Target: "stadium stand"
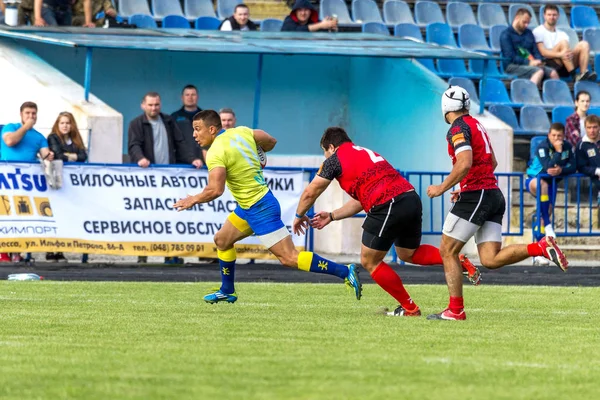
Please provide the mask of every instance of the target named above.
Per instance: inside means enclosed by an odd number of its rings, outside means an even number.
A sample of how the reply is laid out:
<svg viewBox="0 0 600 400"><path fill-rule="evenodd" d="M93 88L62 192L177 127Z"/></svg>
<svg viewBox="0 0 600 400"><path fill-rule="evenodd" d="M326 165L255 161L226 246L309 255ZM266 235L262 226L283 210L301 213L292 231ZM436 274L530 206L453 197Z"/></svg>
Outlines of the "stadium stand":
<svg viewBox="0 0 600 400"><path fill-rule="evenodd" d="M384 23L380 22L368 22L362 24L362 32L365 33L370 33L386 35L390 35L390 33L387 27Z"/></svg>
<svg viewBox="0 0 600 400"><path fill-rule="evenodd" d="M477 16L480 26L484 29L490 29L492 26L497 25L507 26L508 24L505 14L500 4L492 3L484 3L478 5Z"/></svg>
<svg viewBox="0 0 600 400"><path fill-rule="evenodd" d="M527 9L531 14L531 20L529 24L528 29L532 30L539 25L539 23L535 12L531 6L526 4L519 3L509 5L508 20L508 24L512 24L517 11L522 8Z"/></svg>
<svg viewBox="0 0 600 400"><path fill-rule="evenodd" d="M401 37L405 37L412 38L416 39L420 41L424 41L420 28L416 25L411 23L401 23L394 26L394 36Z"/></svg>
<svg viewBox="0 0 600 400"><path fill-rule="evenodd" d="M216 0L217 6L217 15L221 20L232 16L236 5L241 4L240 0Z"/></svg>
<svg viewBox="0 0 600 400"><path fill-rule="evenodd" d="M463 60L451 59L438 59L438 71L440 72L440 76L447 77L457 77L476 78L480 78L480 76L476 74L470 72L466 70L465 64Z"/></svg>
<svg viewBox="0 0 600 400"><path fill-rule="evenodd" d="M588 6L574 6L571 10L571 25L576 32L580 32L587 28L600 28L600 23L598 17L594 9Z"/></svg>
<svg viewBox="0 0 600 400"><path fill-rule="evenodd" d="M513 104L510 99L508 93L504 84L501 80L493 78L487 78L484 80L480 80L479 95L484 99L486 103L506 105L514 107L519 107L522 105ZM485 90L483 90L483 84L485 80Z"/></svg>
<svg viewBox="0 0 600 400"><path fill-rule="evenodd" d="M386 24L390 24L395 25L403 23L415 24L415 22L410 8L406 2L397 0L389 0L384 3L383 8L383 13L384 19Z"/></svg>
<svg viewBox="0 0 600 400"><path fill-rule="evenodd" d="M157 24L155 20L152 16L145 14L135 14L129 16L128 20L129 24L135 25L139 28L152 29L157 29Z"/></svg>
<svg viewBox="0 0 600 400"><path fill-rule="evenodd" d="M165 28L177 28L190 29L190 24L188 20L184 16L178 15L166 15L162 21L162 27Z"/></svg>
<svg viewBox="0 0 600 400"><path fill-rule="evenodd" d="M526 133L520 126L513 108L505 105L492 105L489 109L490 112L504 122L510 126L513 130L513 134L522 134Z"/></svg>
<svg viewBox="0 0 600 400"><path fill-rule="evenodd" d="M351 5L352 9L352 15L354 22L359 23L363 23L374 22L383 23L383 20L381 14L377 5L373 0L353 0ZM365 32L364 29L364 24L363 27L363 32Z"/></svg>
<svg viewBox="0 0 600 400"><path fill-rule="evenodd" d="M559 80L546 80L543 84L543 99L545 104L553 106L571 106L574 102L571 92L566 82Z"/></svg>
<svg viewBox="0 0 600 400"><path fill-rule="evenodd" d="M503 80L510 79L514 76L504 74L499 71L497 63L494 61L489 61L487 65L486 74L487 77L495 78ZM469 71L482 77L484 68L484 62L481 60L469 60L468 63L469 67Z"/></svg>
<svg viewBox="0 0 600 400"><path fill-rule="evenodd" d="M458 29L462 25L466 24L477 25L477 22L475 16L471 7L468 3L458 2L451 2L446 5L446 17L448 25L454 29Z"/></svg>
<svg viewBox="0 0 600 400"><path fill-rule="evenodd" d="M152 9L154 18L160 20L164 19L167 15L175 15L184 16L183 11L181 5L179 1L167 0L152 0Z"/></svg>
<svg viewBox="0 0 600 400"><path fill-rule="evenodd" d="M121 17L126 18L136 14L147 15L151 15L150 9L146 0L120 0L118 3L118 12Z"/></svg>
<svg viewBox="0 0 600 400"><path fill-rule="evenodd" d="M570 48L574 48L579 42L579 38L577 34L574 30L569 27L561 27L560 29L566 33L569 37Z"/></svg>
<svg viewBox="0 0 600 400"><path fill-rule="evenodd" d="M450 26L444 23L434 22L427 25L426 30L426 41L429 43L434 43L443 46L458 47L454 35Z"/></svg>
<svg viewBox="0 0 600 400"><path fill-rule="evenodd" d="M186 18L190 20L195 20L199 17L203 16L207 16L216 17L216 16L213 4L211 0L184 0L184 10Z"/></svg>
<svg viewBox="0 0 600 400"><path fill-rule="evenodd" d="M492 50L489 46L486 40L484 31L480 26L472 24L462 24L458 29L458 42L460 47L466 49L477 51L492 52Z"/></svg>
<svg viewBox="0 0 600 400"><path fill-rule="evenodd" d="M489 36L490 46L492 50L496 52L500 52L501 48L500 47L500 37L502 33L507 27L508 26L502 25L495 25L490 28L489 32Z"/></svg>
<svg viewBox="0 0 600 400"><path fill-rule="evenodd" d="M537 86L531 81L527 79L516 79L511 82L510 90L512 103L531 105L543 105L543 102L540 96Z"/></svg>
<svg viewBox="0 0 600 400"><path fill-rule="evenodd" d="M268 18L263 20L262 20L260 24L260 30L264 32L277 32L281 31L281 29L283 22L282 20L272 18Z"/></svg>
<svg viewBox="0 0 600 400"><path fill-rule="evenodd" d="M580 81L575 83L574 87L574 91L575 97L579 91L586 91L590 93L591 99L591 105L596 106L600 106L600 89L599 85L595 82L587 81Z"/></svg>
<svg viewBox="0 0 600 400"><path fill-rule="evenodd" d="M479 98L474 84L472 80L467 78L459 77L453 77L449 79L448 83L453 86L457 85L465 89L469 94L471 100L479 104Z"/></svg>
<svg viewBox="0 0 600 400"><path fill-rule="evenodd" d="M583 31L583 39L589 43L590 49L590 54L594 54L600 53L600 29L594 28L588 28Z"/></svg>
<svg viewBox="0 0 600 400"><path fill-rule="evenodd" d="M558 106L553 108L552 113L552 122L559 122L563 124L563 126L566 122L567 117L574 113L576 109L572 106Z"/></svg>
<svg viewBox="0 0 600 400"><path fill-rule="evenodd" d="M414 16L417 24L422 27L428 26L430 24L434 23L438 23L445 24L445 19L440 7L437 3L430 1L417 1L414 7Z"/></svg>
<svg viewBox="0 0 600 400"><path fill-rule="evenodd" d="M523 130L531 132L535 134L546 134L550 127L550 122L548 116L546 112L542 107L534 105L526 105L521 108L520 115L520 124Z"/></svg>
<svg viewBox="0 0 600 400"><path fill-rule="evenodd" d="M218 30L219 26L221 22L218 18L207 16L203 16L205 17L200 17L196 19L194 26L196 30Z"/></svg>

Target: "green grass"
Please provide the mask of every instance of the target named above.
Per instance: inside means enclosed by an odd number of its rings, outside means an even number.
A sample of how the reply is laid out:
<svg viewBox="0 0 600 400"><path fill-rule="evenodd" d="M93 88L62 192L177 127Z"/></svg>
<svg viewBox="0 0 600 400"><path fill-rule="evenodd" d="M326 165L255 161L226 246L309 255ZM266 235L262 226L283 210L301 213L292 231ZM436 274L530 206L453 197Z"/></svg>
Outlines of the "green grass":
<svg viewBox="0 0 600 400"><path fill-rule="evenodd" d="M238 284L239 301L235 304L206 305L200 299L210 284L155 283L1 282L0 287L0 399L389 399L600 399L600 339L598 303L600 288L512 287L486 286L465 288L467 322L428 321L424 318L392 318L374 314L379 306L394 307L394 300L375 285L365 285L364 297L359 303L340 285L282 284ZM425 313L440 312L448 302L445 286L409 286L410 293Z"/></svg>

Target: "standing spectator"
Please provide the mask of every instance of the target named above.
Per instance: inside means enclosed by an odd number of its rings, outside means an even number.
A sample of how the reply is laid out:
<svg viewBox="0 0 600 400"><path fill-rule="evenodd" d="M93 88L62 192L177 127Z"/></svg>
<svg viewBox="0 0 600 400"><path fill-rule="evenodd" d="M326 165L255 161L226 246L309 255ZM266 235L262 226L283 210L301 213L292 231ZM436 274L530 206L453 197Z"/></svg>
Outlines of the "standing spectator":
<svg viewBox="0 0 600 400"><path fill-rule="evenodd" d="M18 7L18 25L34 24L34 15L33 17L34 1L36 0L22 0Z"/></svg>
<svg viewBox="0 0 600 400"><path fill-rule="evenodd" d="M54 156L53 152L49 150L46 138L40 133L33 128L37 121L37 105L32 102L26 102L21 105L20 109L21 123L10 123L4 126L2 130L2 139L0 142L0 161L35 162L38 154L39 153L43 159L53 160ZM0 253L0 262L8 262L12 260L7 253ZM14 262L23 261L19 254L13 254L12 261Z"/></svg>
<svg viewBox="0 0 600 400"><path fill-rule="evenodd" d="M590 177L595 188L594 191L598 193L600 186L600 117L594 115L590 115L585 119L586 131L587 133L579 143L576 152L577 168L578 172L586 175ZM600 196L598 199L600 205Z"/></svg>
<svg viewBox="0 0 600 400"><path fill-rule="evenodd" d="M565 135L568 142L575 148L576 148L582 137L586 135L585 121L591 102L591 96L589 92L585 91L581 91L576 95L575 104L575 112L566 119Z"/></svg>
<svg viewBox="0 0 600 400"><path fill-rule="evenodd" d="M85 162L87 159L87 153L75 120L73 116L70 112L61 112L58 117L53 126L51 133L48 137L49 148L54 154L55 159L65 162ZM48 252L45 259L49 261L63 262L67 261L62 252Z"/></svg>
<svg viewBox="0 0 600 400"><path fill-rule="evenodd" d="M202 149L193 137L193 133L192 120L195 115L202 110L198 105L198 101L199 97L197 88L193 85L190 84L183 87L181 99L183 104L181 108L170 115L174 118L179 128L183 135L186 145L193 153L195 157L201 159L204 163L207 149ZM177 163L183 163L186 161L178 158Z"/></svg>
<svg viewBox="0 0 600 400"><path fill-rule="evenodd" d="M318 12L310 2L309 0L296 0L291 12L285 19L282 26L281 31L296 31L313 32L323 30L337 30L337 19L330 16L327 16L324 21L319 21Z"/></svg>
<svg viewBox="0 0 600 400"><path fill-rule="evenodd" d="M101 27L104 25L105 17L100 18L96 18L100 13L113 18L117 18L117 13L113 5L111 0L91 0L90 10L89 14L91 17L91 25L87 25L86 10L87 0L75 0L73 7L73 16L72 25L75 26Z"/></svg>
<svg viewBox="0 0 600 400"><path fill-rule="evenodd" d="M513 24L503 31L500 37L501 52L503 59L503 66L507 74L515 75L519 78L529 79L539 87L543 79L559 79L558 73L553 69L542 64L542 56L539 51L532 31L527 28L532 18L530 12L524 8L519 8L512 23Z"/></svg>
<svg viewBox="0 0 600 400"><path fill-rule="evenodd" d="M236 117L234 111L230 108L224 108L220 109L219 113L221 120L221 124L223 129L227 129L234 128L236 125Z"/></svg>
<svg viewBox="0 0 600 400"><path fill-rule="evenodd" d="M34 25L39 27L48 26L71 26L72 22L72 0L35 0L34 5ZM86 0L86 23L89 22L91 25L91 18L89 5L91 0Z"/></svg>
<svg viewBox="0 0 600 400"><path fill-rule="evenodd" d="M4 24L4 19L6 7L4 3L0 0L0 24Z"/></svg>
<svg viewBox="0 0 600 400"><path fill-rule="evenodd" d="M237 30L242 31L256 31L258 27L254 22L249 19L249 9L247 5L243 4L239 4L234 8L234 13L231 17L227 18L223 21L219 27L219 30L224 31L233 31Z"/></svg>
<svg viewBox="0 0 600 400"><path fill-rule="evenodd" d="M533 31L538 50L543 57L546 65L556 70L560 77L567 77L571 76L575 81L584 80L596 81L596 73L588 70L590 48L588 42L584 40L580 41L572 50L570 47L569 38L567 34L561 30L556 28L559 15L558 6L551 4L547 4L544 10L544 24L536 27ZM580 74L575 73L578 66L580 70Z"/></svg>

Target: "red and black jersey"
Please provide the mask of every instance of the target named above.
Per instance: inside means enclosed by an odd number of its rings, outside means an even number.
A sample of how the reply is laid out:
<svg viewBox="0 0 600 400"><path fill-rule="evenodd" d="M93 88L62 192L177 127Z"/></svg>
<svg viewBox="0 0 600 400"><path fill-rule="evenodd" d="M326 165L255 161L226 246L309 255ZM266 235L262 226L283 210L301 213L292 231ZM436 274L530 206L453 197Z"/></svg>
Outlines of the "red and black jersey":
<svg viewBox="0 0 600 400"><path fill-rule="evenodd" d="M494 174L493 155L492 148L487 133L482 125L474 118L469 115L465 115L456 119L452 124L447 134L448 152L452 160L453 166L456 162L456 155L463 151L468 150L472 150L472 165L468 173L460 183L460 187L462 192L479 190L484 189L498 189L497 180Z"/></svg>
<svg viewBox="0 0 600 400"><path fill-rule="evenodd" d="M329 180L337 179L342 189L352 197L360 202L364 210L368 211L374 206L382 204L403 193L415 188L395 170L391 164L378 154L368 149L357 146L350 142L347 142L338 147L337 151L323 163L317 175Z"/></svg>

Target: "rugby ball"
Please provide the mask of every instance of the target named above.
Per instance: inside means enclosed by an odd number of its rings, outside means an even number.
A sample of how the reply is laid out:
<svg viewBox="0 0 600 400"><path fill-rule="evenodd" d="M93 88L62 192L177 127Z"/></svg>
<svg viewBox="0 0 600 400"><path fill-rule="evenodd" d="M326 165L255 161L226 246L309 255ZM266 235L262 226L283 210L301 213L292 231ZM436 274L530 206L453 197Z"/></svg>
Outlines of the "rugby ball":
<svg viewBox="0 0 600 400"><path fill-rule="evenodd" d="M258 145L257 146L257 150L259 161L262 169L263 168L267 165L267 156L265 151Z"/></svg>

